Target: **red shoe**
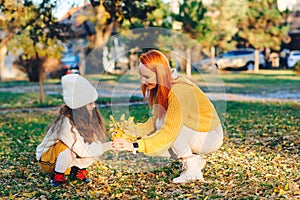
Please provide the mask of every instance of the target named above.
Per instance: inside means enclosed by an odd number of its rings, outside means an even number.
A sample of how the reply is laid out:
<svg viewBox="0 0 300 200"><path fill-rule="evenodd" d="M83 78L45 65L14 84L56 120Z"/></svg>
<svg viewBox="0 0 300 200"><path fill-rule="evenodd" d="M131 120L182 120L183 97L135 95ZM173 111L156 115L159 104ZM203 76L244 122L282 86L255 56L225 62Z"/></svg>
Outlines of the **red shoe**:
<svg viewBox="0 0 300 200"><path fill-rule="evenodd" d="M86 169L79 169L78 167L74 166L71 169L71 171L70 176L71 180L78 180L82 181L86 183L91 183L91 180L87 178L88 172Z"/></svg>
<svg viewBox="0 0 300 200"><path fill-rule="evenodd" d="M65 178L63 173L59 173L54 171L55 172L51 175L50 184L50 185L55 187L60 186L61 186L67 183L67 182L66 178Z"/></svg>

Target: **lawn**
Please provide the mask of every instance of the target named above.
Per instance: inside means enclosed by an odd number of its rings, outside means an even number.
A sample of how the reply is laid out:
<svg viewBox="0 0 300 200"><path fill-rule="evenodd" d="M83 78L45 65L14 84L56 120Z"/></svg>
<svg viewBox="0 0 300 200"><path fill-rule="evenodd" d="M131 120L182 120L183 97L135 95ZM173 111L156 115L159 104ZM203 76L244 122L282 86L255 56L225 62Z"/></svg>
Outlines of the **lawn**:
<svg viewBox="0 0 300 200"><path fill-rule="evenodd" d="M291 93L300 93L300 76L297 76L294 71L284 70L280 71L270 70L261 70L260 73L254 74L255 73L239 72L232 72L234 73L225 72L217 74L195 74L192 79L199 84L204 90L209 91L217 91L224 90L228 93L239 94L262 95L273 93L278 93L282 92Z"/></svg>
<svg viewBox="0 0 300 200"><path fill-rule="evenodd" d="M224 144L216 153L203 156L207 159L207 164L204 170L205 183L196 181L186 184L173 184L172 179L181 173L181 165L178 161L156 157L147 157L141 154L135 156L130 153L122 152L108 152L97 162L88 168L93 184L87 185L74 182L63 188L54 188L49 186L49 175L41 172L35 158L35 148L42 141L47 125L57 116L57 111L49 110L35 111L31 108L54 106L59 106L62 102L60 94L46 94L46 102L41 105L38 101L38 93L16 93L1 91L0 96L1 111L8 109L20 109L19 112L0 112L0 199L295 199L300 198L300 165L299 161L300 147L300 103L266 102L214 102L216 106L226 104L225 112L221 112L225 134ZM231 93L260 94L282 92L300 92L300 77L290 72L283 71L256 74L242 73L209 74L205 75L194 74L193 79L205 90ZM138 122L145 121L149 112L146 105L127 106L123 107L114 105L113 109L108 103L112 100L105 98L100 98L96 101L100 105L100 110L108 125L110 114L119 115L126 111ZM35 83L18 82L0 82L0 88L15 87L26 85L31 86ZM107 82L116 82L121 76L104 75L100 81ZM51 80L45 85L58 84L60 80ZM92 81L98 81L98 76L87 76ZM131 101L140 101L140 99L133 97ZM124 79L130 81L132 77L128 76Z"/></svg>
<svg viewBox="0 0 300 200"><path fill-rule="evenodd" d="M117 158L115 152L109 152L104 155L102 160L89 167L90 176L93 180L92 185L85 185L73 183L63 188L55 188L48 186L49 175L41 173L35 159L35 149L43 137L45 128L55 116L58 111L45 111L26 113L8 113L0 115L0 164L0 196L9 199L17 198L32 199L54 199L58 198L69 199L115 198L124 199L184 199L188 198L201 199L222 199L226 198L239 199L279 198L286 199L295 198L300 196L299 184L300 180L300 165L299 161L300 131L300 105L295 103L284 103L227 102L227 111L224 124L224 128L227 136L221 149L214 154L205 156L207 163L204 173L207 182L203 183L195 181L188 184L173 184L170 180L180 174L180 163L174 160L170 160L154 157L146 157L142 155L134 156L128 153L120 152ZM139 122L143 121L147 118L141 113L148 112L145 105L129 107L130 114ZM107 121L111 112L110 108L101 108L101 112Z"/></svg>

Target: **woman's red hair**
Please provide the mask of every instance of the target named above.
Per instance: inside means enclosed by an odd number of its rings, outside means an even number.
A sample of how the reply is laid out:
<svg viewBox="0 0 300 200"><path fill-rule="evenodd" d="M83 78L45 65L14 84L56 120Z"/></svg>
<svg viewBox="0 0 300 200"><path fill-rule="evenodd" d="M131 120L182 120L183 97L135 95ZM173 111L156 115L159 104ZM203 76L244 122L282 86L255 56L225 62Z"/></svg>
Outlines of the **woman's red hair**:
<svg viewBox="0 0 300 200"><path fill-rule="evenodd" d="M144 85L140 86L144 97L145 99L147 91L149 94L148 104L151 106L155 105L153 104L158 104L158 116L160 120L166 112L168 104L167 100L173 79L171 73L169 62L167 58L164 54L159 51L155 50L152 50L146 53L145 53L140 56L140 62L145 66L157 74L156 75L157 84L155 88L148 91Z"/></svg>

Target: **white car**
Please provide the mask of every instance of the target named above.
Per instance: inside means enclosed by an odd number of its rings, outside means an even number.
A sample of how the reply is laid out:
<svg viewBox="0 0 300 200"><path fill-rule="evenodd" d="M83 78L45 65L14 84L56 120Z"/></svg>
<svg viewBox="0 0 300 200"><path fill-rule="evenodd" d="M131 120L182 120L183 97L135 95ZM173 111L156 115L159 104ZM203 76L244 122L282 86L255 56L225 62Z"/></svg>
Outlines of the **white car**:
<svg viewBox="0 0 300 200"><path fill-rule="evenodd" d="M253 49L236 49L238 50L234 50L226 52L222 54L218 57L216 58L216 62L218 69L242 69L253 70L254 68L254 64L255 58L254 54L255 50ZM264 56L260 51L259 53L259 65L262 69L266 67L266 62Z"/></svg>
<svg viewBox="0 0 300 200"><path fill-rule="evenodd" d="M296 51L291 51L289 55L287 60L287 64L288 68L293 68L297 62L298 61L300 61L300 51L298 51L294 50Z"/></svg>

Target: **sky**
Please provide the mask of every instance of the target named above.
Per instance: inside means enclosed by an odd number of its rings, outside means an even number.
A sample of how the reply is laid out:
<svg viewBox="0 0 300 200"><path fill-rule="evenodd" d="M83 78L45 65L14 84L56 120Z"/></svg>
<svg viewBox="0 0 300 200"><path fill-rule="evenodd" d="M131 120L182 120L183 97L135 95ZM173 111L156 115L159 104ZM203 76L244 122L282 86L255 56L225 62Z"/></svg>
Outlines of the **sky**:
<svg viewBox="0 0 300 200"><path fill-rule="evenodd" d="M279 11L280 9L281 11L286 9L287 8L290 10L293 8L291 7L297 3L297 0L277 0L278 7Z"/></svg>
<svg viewBox="0 0 300 200"><path fill-rule="evenodd" d="M60 4L58 8L54 14L58 19L61 17L71 8L72 4L73 3L69 3L70 1L69 2L67 1L61 0L60 3ZM76 1L74 0L74 2L76 2L75 6L82 6L84 4L84 0L76 0ZM171 0L164 0L162 1L166 3L170 1ZM38 2L39 2L39 0L35 0Z"/></svg>
<svg viewBox="0 0 300 200"><path fill-rule="evenodd" d="M72 6L72 4L67 1L61 1L59 4L59 5L55 13L54 12L55 17L59 18L58 19L62 17ZM75 6L82 6L84 4L84 0L77 0Z"/></svg>
<svg viewBox="0 0 300 200"><path fill-rule="evenodd" d="M58 19L61 17L71 8L72 4L72 3L69 2L76 2L75 6L81 6L84 4L84 0L60 0L59 6L54 14ZM291 6L295 4L298 1L296 0L278 0L278 6L279 10L283 10L286 8L292 9L291 8ZM163 0L164 3L170 2L170 0ZM34 0L37 2L41 2L41 0Z"/></svg>
<svg viewBox="0 0 300 200"><path fill-rule="evenodd" d="M76 2L74 6L82 6L84 4L84 0L59 0L57 4L58 4L58 6L55 10L54 14L58 19L64 15L72 6L74 4L71 2ZM41 0L32 0L36 3L40 3L43 1Z"/></svg>

